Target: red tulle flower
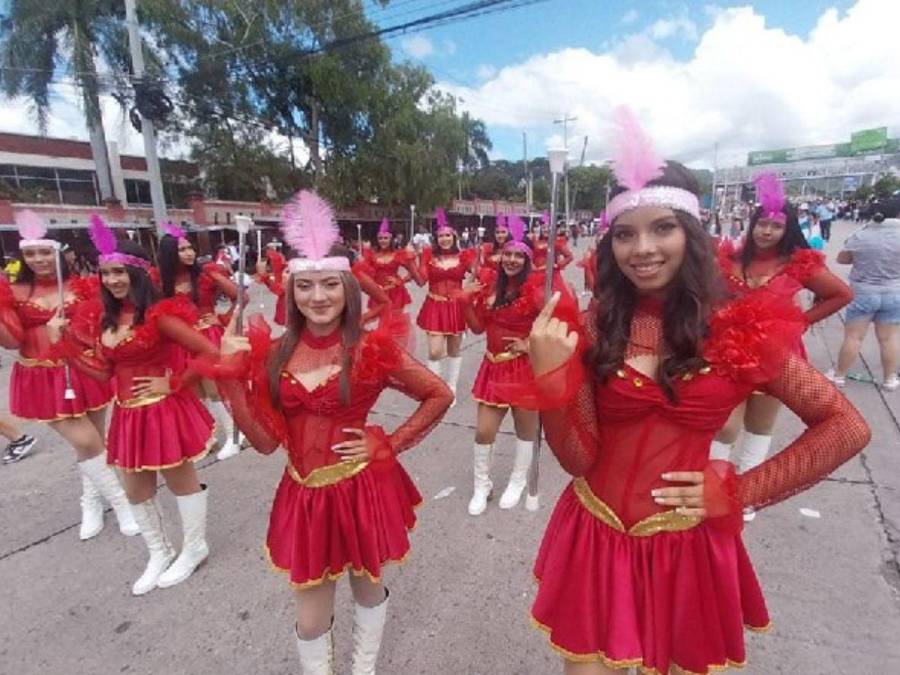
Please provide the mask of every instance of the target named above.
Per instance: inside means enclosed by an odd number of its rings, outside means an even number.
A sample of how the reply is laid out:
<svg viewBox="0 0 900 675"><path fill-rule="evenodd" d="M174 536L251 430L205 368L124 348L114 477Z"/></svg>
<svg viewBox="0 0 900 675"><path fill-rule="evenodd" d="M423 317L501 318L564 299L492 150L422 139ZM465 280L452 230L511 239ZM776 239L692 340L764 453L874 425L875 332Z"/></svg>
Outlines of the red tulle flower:
<svg viewBox="0 0 900 675"><path fill-rule="evenodd" d="M358 381L374 382L379 380L399 366L401 358L401 352L399 347L389 334L385 331L377 330L364 336L358 351L353 370L353 378Z"/></svg>

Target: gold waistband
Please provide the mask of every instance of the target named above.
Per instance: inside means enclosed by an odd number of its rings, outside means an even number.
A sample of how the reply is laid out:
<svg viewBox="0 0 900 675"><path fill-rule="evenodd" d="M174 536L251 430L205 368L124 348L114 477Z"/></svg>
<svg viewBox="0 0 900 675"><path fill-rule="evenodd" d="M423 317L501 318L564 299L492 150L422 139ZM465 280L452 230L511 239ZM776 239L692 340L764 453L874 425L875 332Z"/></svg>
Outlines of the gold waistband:
<svg viewBox="0 0 900 675"><path fill-rule="evenodd" d="M702 523L702 518L682 515L673 510L661 512L650 516L636 523L626 530L622 522L613 510L593 493L587 481L582 478L576 478L573 482L574 491L584 507L600 520L610 527L620 532L637 537L645 537L654 535L660 532L676 532L690 529Z"/></svg>
<svg viewBox="0 0 900 675"><path fill-rule="evenodd" d="M63 361L46 360L27 358L28 357L17 356L17 362L21 365L28 368L38 368L57 367L63 365Z"/></svg>
<svg viewBox="0 0 900 675"><path fill-rule="evenodd" d="M206 314L201 317L199 321L195 324L194 328L197 330L204 330L211 327L221 324L218 318L215 314Z"/></svg>
<svg viewBox="0 0 900 675"><path fill-rule="evenodd" d="M291 478L296 482L309 488L319 488L335 484L352 477L363 471L369 464L368 460L353 462L340 462L314 469L305 477L301 476L294 466L290 463L287 464L286 469Z"/></svg>
<svg viewBox="0 0 900 675"><path fill-rule="evenodd" d="M492 363L497 364L513 360L522 356L524 356L524 352L512 352L506 351L495 354L487 351L485 355L488 360Z"/></svg>
<svg viewBox="0 0 900 675"><path fill-rule="evenodd" d="M427 295L427 297L438 302L446 302L451 300L451 298L447 296L438 295L430 292Z"/></svg>
<svg viewBox="0 0 900 675"><path fill-rule="evenodd" d="M141 396L124 401L116 399L116 404L123 408L137 408L155 404L161 402L168 396L164 394L153 394L155 395Z"/></svg>

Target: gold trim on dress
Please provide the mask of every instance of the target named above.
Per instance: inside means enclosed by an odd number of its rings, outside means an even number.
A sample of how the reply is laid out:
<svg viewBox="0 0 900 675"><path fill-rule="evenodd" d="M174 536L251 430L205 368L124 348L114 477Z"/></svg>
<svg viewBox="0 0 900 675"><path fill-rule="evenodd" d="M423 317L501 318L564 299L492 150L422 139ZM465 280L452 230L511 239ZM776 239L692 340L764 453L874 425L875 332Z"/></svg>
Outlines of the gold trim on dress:
<svg viewBox="0 0 900 675"><path fill-rule="evenodd" d="M514 360L524 355L524 352L512 352L506 351L495 354L489 351L485 351L485 356L490 363L497 364Z"/></svg>
<svg viewBox="0 0 900 675"><path fill-rule="evenodd" d="M100 405L85 408L83 412L70 414L64 413L48 419L31 417L27 417L13 413L18 420L27 421L34 421L45 422L49 424L83 417L92 412L100 411L108 406L112 402L112 397L108 400Z"/></svg>
<svg viewBox="0 0 900 675"><path fill-rule="evenodd" d="M116 405L123 408L130 409L148 406L158 403L164 400L168 397L168 394L153 394L151 395L144 395L123 401L116 399L115 400Z"/></svg>
<svg viewBox="0 0 900 675"><path fill-rule="evenodd" d="M64 365L64 360L35 359L21 356L17 356L17 362L24 367L29 368L55 368Z"/></svg>
<svg viewBox="0 0 900 675"><path fill-rule="evenodd" d="M383 576L375 576L365 568L357 568L348 562L338 572L332 572L329 566L320 577L303 582L295 582L289 579L290 586L296 590L303 590L320 585L326 581L336 581L349 571L353 575L359 577L365 576L373 583L380 583ZM264 545L264 550L270 566L274 571L290 575L291 570L277 565L273 560L268 545ZM382 567L389 564L404 565L411 553L411 547L401 558L390 558L379 562Z"/></svg>
<svg viewBox="0 0 900 675"><path fill-rule="evenodd" d="M428 292L427 295L428 298L438 302L447 302L451 300L451 298L447 296L440 295L432 293L433 292Z"/></svg>
<svg viewBox="0 0 900 675"><path fill-rule="evenodd" d="M125 472L130 473L138 473L144 471L161 471L177 467L187 462L197 463L205 458L216 444L217 441L216 436L217 426L213 425L209 439L201 452L194 456L188 457L184 457L176 462L164 465L142 465L138 467L126 467L114 462L113 465Z"/></svg>
<svg viewBox="0 0 900 675"><path fill-rule="evenodd" d="M587 481L580 477L573 480L574 492L584 507L594 516L616 531L621 532L630 536L641 537L653 536L661 532L675 532L688 530L700 524L703 519L699 517L683 515L673 510L663 511L647 517L636 523L626 530L621 520L613 510L593 493Z"/></svg>
<svg viewBox="0 0 900 675"><path fill-rule="evenodd" d="M295 482L308 488L319 488L333 485L361 473L369 464L368 459L360 461L348 462L340 462L314 469L304 478L291 463L287 464L286 469L287 473Z"/></svg>

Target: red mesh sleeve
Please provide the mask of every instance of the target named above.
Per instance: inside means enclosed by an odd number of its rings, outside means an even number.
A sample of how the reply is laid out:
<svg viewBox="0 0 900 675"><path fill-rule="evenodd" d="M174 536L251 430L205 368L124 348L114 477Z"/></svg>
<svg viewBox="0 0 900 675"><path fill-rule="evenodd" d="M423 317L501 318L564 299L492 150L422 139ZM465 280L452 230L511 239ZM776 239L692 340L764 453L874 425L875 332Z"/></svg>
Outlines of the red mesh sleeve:
<svg viewBox="0 0 900 675"><path fill-rule="evenodd" d="M367 266L357 263L353 268L353 273L359 282L360 288L371 300L368 310L362 315L361 320L362 325L383 316L387 313L391 306L390 298L386 293L374 280L366 271Z"/></svg>
<svg viewBox="0 0 900 675"><path fill-rule="evenodd" d="M543 410L541 420L547 442L562 467L573 476L583 476L590 469L599 453L599 441L597 411L594 394L595 386L593 378L587 377L581 362L581 354L577 353L564 367L537 378L538 393L544 405L557 403L558 407ZM569 399L566 404L554 400L560 393Z"/></svg>
<svg viewBox="0 0 900 675"><path fill-rule="evenodd" d="M5 276L0 275L0 346L9 349L18 349L24 337L24 329L16 308L15 298L11 287Z"/></svg>
<svg viewBox="0 0 900 675"><path fill-rule="evenodd" d="M870 440L870 429L861 415L831 383L805 360L792 355L784 366L780 375L765 385L765 391L780 400L799 416L808 427L802 435L782 451L754 469L737 478L737 493L740 504L759 508L779 502L814 485L862 450Z"/></svg>
<svg viewBox="0 0 900 675"><path fill-rule="evenodd" d="M808 278L805 283L805 287L812 291L816 297L816 302L805 314L808 322L812 324L822 320L835 313L848 304L853 298L853 292L847 284L828 270L822 266L819 271Z"/></svg>
<svg viewBox="0 0 900 675"><path fill-rule="evenodd" d="M103 311L102 303L98 300L81 302L74 308L69 325L60 344L60 349L65 351L70 364L80 371L97 380L106 381L111 377L113 369L112 364L103 357L100 345L100 328Z"/></svg>
<svg viewBox="0 0 900 675"><path fill-rule="evenodd" d="M388 373L388 386L399 391L420 403L415 412L388 436L393 450L397 454L419 443L441 420L453 401L453 395L445 383L406 352L398 349L400 353L398 363Z"/></svg>

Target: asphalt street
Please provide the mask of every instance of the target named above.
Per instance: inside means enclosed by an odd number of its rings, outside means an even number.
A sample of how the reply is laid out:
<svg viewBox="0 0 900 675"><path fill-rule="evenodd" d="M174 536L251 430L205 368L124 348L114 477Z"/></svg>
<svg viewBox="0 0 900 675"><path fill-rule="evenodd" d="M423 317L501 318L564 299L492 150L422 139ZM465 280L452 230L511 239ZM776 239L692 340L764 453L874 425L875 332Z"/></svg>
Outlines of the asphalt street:
<svg viewBox="0 0 900 675"><path fill-rule="evenodd" d="M35 453L19 463L0 467L0 673L9 675L86 674L175 675L238 674L283 675L300 672L292 634L293 596L284 576L271 570L262 549L270 503L285 462L280 454L266 457L249 450L224 463L208 456L198 467L210 490L209 560L184 584L134 599L129 588L147 561L142 540L120 536L110 513L103 534L88 542L78 541L80 485L72 451L43 424L26 428L40 440ZM551 508L568 479L551 455L543 456L540 511L500 511L494 502L482 517L468 517L475 408L467 396L483 352L483 339L469 335L465 340L459 403L421 445L401 458L425 498L407 562L387 572L392 602L378 673L386 674L536 675L561 672L561 661L549 648L544 636L530 626L528 610L534 593L531 566ZM851 380L844 392L863 412L874 430L871 446L826 481L807 492L763 512L744 530L747 544L766 594L775 627L767 634L748 634L748 674L900 673L900 531L900 392L882 393L874 384ZM822 371L831 366L842 339L842 319L833 316L806 336L811 359ZM349 672L351 608L347 583L340 584L334 625L338 673ZM412 403L391 392L380 399L373 419L389 429L411 410ZM508 423L499 442L493 478L502 490L511 465L514 439ZM870 334L856 372L880 377L876 346ZM783 411L776 439L778 449L801 432L802 422ZM180 527L172 496L161 488L170 536L180 544ZM14 355L2 353L0 410L8 410L6 385ZM828 253L832 259L854 225L838 222ZM581 289L580 269L566 274ZM424 293L414 291L416 309Z"/></svg>

